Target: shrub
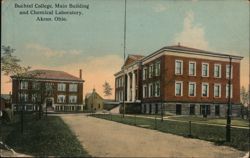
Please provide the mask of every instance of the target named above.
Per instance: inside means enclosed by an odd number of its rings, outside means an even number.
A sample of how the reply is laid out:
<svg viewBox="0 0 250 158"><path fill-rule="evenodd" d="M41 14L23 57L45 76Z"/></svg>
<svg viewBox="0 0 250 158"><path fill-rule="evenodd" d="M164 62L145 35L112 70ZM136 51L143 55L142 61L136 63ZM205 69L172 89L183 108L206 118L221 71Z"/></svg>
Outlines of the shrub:
<svg viewBox="0 0 250 158"><path fill-rule="evenodd" d="M8 123L12 121L13 117L13 111L11 109L7 108L3 110L3 114L2 118L4 122Z"/></svg>

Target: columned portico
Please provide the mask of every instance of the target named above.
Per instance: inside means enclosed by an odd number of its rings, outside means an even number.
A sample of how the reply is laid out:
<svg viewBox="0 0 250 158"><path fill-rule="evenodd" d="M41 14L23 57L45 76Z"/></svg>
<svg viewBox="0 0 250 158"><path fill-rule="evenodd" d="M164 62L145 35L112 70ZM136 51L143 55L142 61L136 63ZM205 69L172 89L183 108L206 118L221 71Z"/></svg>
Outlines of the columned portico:
<svg viewBox="0 0 250 158"><path fill-rule="evenodd" d="M127 72L126 77L127 75L127 90L126 88L127 94L126 101L129 102L135 102L136 100L136 93L135 95L136 91L136 81L137 83L136 79L136 75L134 71L135 70L131 70L133 71Z"/></svg>
<svg viewBox="0 0 250 158"><path fill-rule="evenodd" d="M133 70L132 75L132 91L131 89L132 93L132 102L136 101L135 100L135 74Z"/></svg>
<svg viewBox="0 0 250 158"><path fill-rule="evenodd" d="M125 100L130 101L130 76L128 72L127 75L127 99Z"/></svg>

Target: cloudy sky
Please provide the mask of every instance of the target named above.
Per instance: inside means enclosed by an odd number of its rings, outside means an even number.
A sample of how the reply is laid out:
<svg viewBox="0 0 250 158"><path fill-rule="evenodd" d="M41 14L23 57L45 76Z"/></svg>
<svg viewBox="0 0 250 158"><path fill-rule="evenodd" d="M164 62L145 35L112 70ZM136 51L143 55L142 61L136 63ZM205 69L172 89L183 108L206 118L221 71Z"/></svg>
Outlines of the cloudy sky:
<svg viewBox="0 0 250 158"><path fill-rule="evenodd" d="M34 69L47 69L62 70L77 76L79 75L79 69L83 69L83 77L85 81L84 92L86 94L96 88L99 93L103 95L102 85L106 80L114 87L114 73L120 70L123 60L124 8L124 0L94 0L90 1L78 0L41 0L37 1L33 0L5 0L2 4L2 44L11 46L16 49L15 54L22 60L22 64L31 66ZM183 45L218 52L239 55L244 57L241 67L241 84L246 87L249 82L249 2L246 0L222 0L218 1L204 0L177 1L167 0L127 0L127 29L126 54L134 54L147 55L165 46L175 45L179 42ZM29 4L39 2L39 4L52 4L59 3L63 4L74 3L89 4L89 9L83 9L83 16L66 16L68 21L62 22L40 22L35 20L37 16L31 15L19 15L19 11L26 10L14 8L14 3L25 3ZM8 93L11 89L11 84L6 82L10 79L6 76L2 76L3 80L2 93Z"/></svg>

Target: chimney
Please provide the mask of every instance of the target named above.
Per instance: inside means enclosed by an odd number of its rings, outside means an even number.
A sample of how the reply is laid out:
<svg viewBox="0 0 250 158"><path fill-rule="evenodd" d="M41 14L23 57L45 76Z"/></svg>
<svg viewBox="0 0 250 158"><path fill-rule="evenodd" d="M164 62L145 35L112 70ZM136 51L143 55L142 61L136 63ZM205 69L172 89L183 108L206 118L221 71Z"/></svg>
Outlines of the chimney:
<svg viewBox="0 0 250 158"><path fill-rule="evenodd" d="M82 69L80 69L79 72L79 78L82 79Z"/></svg>

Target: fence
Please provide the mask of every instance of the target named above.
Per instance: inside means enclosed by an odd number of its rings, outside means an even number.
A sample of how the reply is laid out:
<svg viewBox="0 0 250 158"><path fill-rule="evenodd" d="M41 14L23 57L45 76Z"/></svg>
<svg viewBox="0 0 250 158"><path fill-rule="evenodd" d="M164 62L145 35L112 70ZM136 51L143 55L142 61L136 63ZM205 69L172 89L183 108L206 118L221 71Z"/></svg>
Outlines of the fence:
<svg viewBox="0 0 250 158"><path fill-rule="evenodd" d="M223 144L232 146L241 150L248 150L249 143L247 140L249 139L250 133L249 135L249 130L244 128L231 128L231 143L225 142L225 134L226 130L225 126L221 125L213 125L197 123L189 121L167 120L161 120L161 117L156 115L155 116L154 118L142 117L137 116L139 115L125 115L124 117L120 114L90 114L93 116L99 118L108 120L122 123L135 126L146 128L157 130L162 132L174 134L186 137L198 138L199 139L215 142L218 144Z"/></svg>

